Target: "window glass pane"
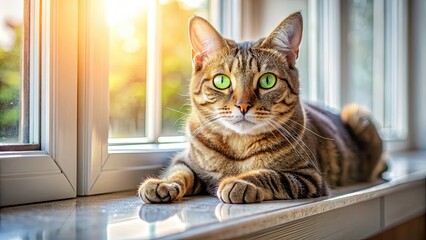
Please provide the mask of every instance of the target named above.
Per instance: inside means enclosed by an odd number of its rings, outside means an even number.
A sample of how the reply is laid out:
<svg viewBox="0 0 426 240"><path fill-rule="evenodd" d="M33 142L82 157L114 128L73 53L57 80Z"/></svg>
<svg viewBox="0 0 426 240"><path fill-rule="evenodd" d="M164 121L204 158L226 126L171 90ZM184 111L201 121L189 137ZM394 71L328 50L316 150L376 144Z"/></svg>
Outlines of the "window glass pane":
<svg viewBox="0 0 426 240"><path fill-rule="evenodd" d="M21 128L22 121L21 120L21 93L23 77L21 73L22 65L23 36L24 0L1 0L0 3L0 143L20 143L29 141L23 135Z"/></svg>
<svg viewBox="0 0 426 240"><path fill-rule="evenodd" d="M142 137L145 135L146 83L147 22L147 1L127 0L107 0L107 19L109 26L109 83L110 95L109 138L121 138Z"/></svg>
<svg viewBox="0 0 426 240"><path fill-rule="evenodd" d="M162 53L161 57L162 79L162 136L170 136L183 135L182 131L186 116L189 111L189 102L188 90L192 69L191 48L188 36L188 22L189 18L195 15L201 16L208 19L208 11L209 1L205 0L194 1L188 0L160 0L161 14L161 32L162 36L161 41L161 49Z"/></svg>
<svg viewBox="0 0 426 240"><path fill-rule="evenodd" d="M346 37L348 48L347 47L348 75L349 79L348 86L348 102L354 102L372 109L373 105L373 0L352 0L348 2L347 28L348 30Z"/></svg>

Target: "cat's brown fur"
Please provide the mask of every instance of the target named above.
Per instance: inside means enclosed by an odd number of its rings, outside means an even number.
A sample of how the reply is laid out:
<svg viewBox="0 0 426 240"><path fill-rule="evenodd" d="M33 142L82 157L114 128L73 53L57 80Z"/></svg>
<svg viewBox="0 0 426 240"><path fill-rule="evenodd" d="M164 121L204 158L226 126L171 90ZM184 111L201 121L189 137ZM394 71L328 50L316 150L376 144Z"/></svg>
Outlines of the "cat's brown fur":
<svg viewBox="0 0 426 240"><path fill-rule="evenodd" d="M160 179L146 179L141 185L138 192L143 201L148 203L175 201L186 195L191 195L207 192L218 197L225 203L249 203L277 199L294 199L324 196L328 194L328 188L363 181L370 181L378 178L384 167L382 159L382 142L371 120L369 113L355 105L344 108L341 117L316 106L302 103L299 98L299 87L298 72L295 66L302 30L302 17L300 13L294 13L283 21L267 38L254 42L237 43L223 37L205 20L199 17L193 17L190 21L190 37L193 48L193 73L190 89L192 105L192 112L187 121L187 127L189 146L186 151L176 156ZM259 86L259 78L266 73L273 73L278 80L272 89L264 89ZM224 74L230 78L232 86L223 90L213 87L213 78L219 74Z"/></svg>

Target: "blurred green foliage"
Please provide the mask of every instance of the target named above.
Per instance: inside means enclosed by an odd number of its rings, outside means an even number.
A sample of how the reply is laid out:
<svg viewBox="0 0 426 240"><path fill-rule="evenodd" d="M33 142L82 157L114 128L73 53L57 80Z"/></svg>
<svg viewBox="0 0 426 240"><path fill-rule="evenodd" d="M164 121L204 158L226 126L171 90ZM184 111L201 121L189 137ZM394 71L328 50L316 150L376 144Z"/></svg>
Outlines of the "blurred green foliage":
<svg viewBox="0 0 426 240"><path fill-rule="evenodd" d="M109 60L110 66L109 72L110 98L109 106L110 112L109 138L143 137L145 133L146 93L146 67L148 62L147 55L147 17L146 8L130 23L113 26L110 26L110 56ZM192 69L191 48L188 37L188 21L191 16L196 15L206 16L208 11L208 0L199 1L197 6L187 6L195 2L179 0L168 0L160 1L161 23L161 73L162 89L162 136L170 136L183 135L181 130L190 106L185 104L189 99L188 90Z"/></svg>
<svg viewBox="0 0 426 240"><path fill-rule="evenodd" d="M161 45L162 55L162 135L170 136L183 135L182 131L186 116L189 111L189 107L185 102L189 99L188 90L192 70L191 49L187 31L188 21L190 17L197 13L192 9L184 9L179 1L170 1L166 4L162 5L162 41Z"/></svg>
<svg viewBox="0 0 426 240"><path fill-rule="evenodd" d="M110 26L109 70L110 100L109 104L110 116L110 137L116 138L123 137L143 137L145 133L146 93L146 84L147 48L147 14L145 8L131 24ZM162 134L167 136L182 135L180 131L189 108L185 103L189 98L187 93L192 70L191 65L191 49L188 38L187 27L188 19L195 14L207 16L208 1L204 1L199 7L189 7L180 0L169 0L161 3L161 29L162 39L161 43L162 103ZM14 26L15 40L13 47L9 50L0 49L0 142L6 143L19 142L21 76L22 26Z"/></svg>
<svg viewBox="0 0 426 240"><path fill-rule="evenodd" d="M146 57L147 47L147 20L146 7L143 10L132 23L127 25L119 24L115 26L110 26L109 69L109 93L110 97L109 108L110 112L109 117L110 126L109 127L109 137L116 138L143 137L145 132L146 90L146 71L147 61Z"/></svg>
<svg viewBox="0 0 426 240"><path fill-rule="evenodd" d="M1 48L0 49L0 143L14 143L18 142L19 138L20 105L20 98L21 76L20 72L21 60L22 25L13 26L15 34L15 41L13 47L7 51Z"/></svg>

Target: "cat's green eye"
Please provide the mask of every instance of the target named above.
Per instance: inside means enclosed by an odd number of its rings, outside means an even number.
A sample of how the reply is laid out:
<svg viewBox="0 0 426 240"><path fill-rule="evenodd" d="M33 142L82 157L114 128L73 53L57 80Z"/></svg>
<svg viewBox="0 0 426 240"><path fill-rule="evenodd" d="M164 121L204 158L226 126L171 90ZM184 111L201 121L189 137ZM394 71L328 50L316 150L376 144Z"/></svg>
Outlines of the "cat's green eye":
<svg viewBox="0 0 426 240"><path fill-rule="evenodd" d="M215 87L221 90L223 90L229 88L231 86L231 82L228 76L222 74L218 74L220 75L215 76L213 80L213 83Z"/></svg>
<svg viewBox="0 0 426 240"><path fill-rule="evenodd" d="M267 74L262 75L259 80L259 86L264 89L269 89L275 86L276 82L276 76L274 74L270 73L265 73Z"/></svg>

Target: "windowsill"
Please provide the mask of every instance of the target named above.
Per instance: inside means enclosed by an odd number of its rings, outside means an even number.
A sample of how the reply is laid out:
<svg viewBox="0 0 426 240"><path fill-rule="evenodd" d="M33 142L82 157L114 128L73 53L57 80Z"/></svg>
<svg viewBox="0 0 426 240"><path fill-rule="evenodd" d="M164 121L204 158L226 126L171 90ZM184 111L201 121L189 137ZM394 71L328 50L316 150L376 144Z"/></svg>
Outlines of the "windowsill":
<svg viewBox="0 0 426 240"><path fill-rule="evenodd" d="M184 150L187 147L188 143L186 142L180 142L178 143L171 143L149 144L138 144L116 145L112 145L108 146L108 153L147 153L168 152L176 152Z"/></svg>
<svg viewBox="0 0 426 240"><path fill-rule="evenodd" d="M389 182L355 186L333 190L332 196L323 198L286 201L270 201L257 204L241 205L222 204L215 197L205 196L186 198L174 204L144 204L135 196L135 192L130 192L110 194L37 204L5 208L1 209L0 215L2 222L0 229L0 238L22 238L43 235L47 238L98 239L106 238L111 239L141 239L163 237L174 238L228 238L248 235L254 237L260 234L269 234L264 236L301 236L320 238L340 238L344 236L358 239L367 237L425 213L426 207L425 198L426 152L396 154L390 164Z"/></svg>

